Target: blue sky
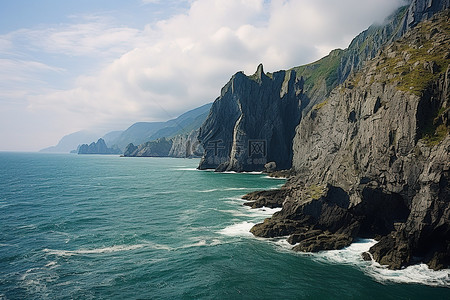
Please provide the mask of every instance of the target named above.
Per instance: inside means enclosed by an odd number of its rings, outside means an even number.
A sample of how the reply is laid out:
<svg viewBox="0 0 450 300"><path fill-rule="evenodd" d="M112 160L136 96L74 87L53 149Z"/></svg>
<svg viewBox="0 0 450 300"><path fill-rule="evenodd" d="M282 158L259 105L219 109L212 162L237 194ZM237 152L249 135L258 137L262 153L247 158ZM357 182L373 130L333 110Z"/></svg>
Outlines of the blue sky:
<svg viewBox="0 0 450 300"><path fill-rule="evenodd" d="M128 1L110 0L82 0L72 1L50 0L0 0L0 150L13 151L34 151L56 144L62 136L80 130L91 130L102 134L112 130L123 130L136 121L160 121L175 117L187 110L212 101L220 94L220 89L236 71L252 74L260 62L271 72L311 62L324 56L332 49L346 47L354 36L375 22L380 22L401 4L401 0L223 0L132 0Z"/></svg>

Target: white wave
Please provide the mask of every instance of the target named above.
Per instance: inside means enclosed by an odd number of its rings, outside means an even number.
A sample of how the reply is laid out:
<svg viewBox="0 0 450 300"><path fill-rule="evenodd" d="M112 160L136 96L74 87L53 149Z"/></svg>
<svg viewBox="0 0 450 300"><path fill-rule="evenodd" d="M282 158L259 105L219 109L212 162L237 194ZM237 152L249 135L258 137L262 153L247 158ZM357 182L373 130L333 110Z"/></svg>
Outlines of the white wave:
<svg viewBox="0 0 450 300"><path fill-rule="evenodd" d="M425 264L412 265L400 270L391 270L374 261L368 262L362 259L361 254L368 251L371 247L377 243L375 240L369 239L361 239L350 245L350 246L340 250L324 251L313 255L316 259L343 264L349 264L354 265L362 269L365 273L381 283L386 283L386 282L422 284L433 286L450 287L450 271L449 269L437 271L432 270Z"/></svg>
<svg viewBox="0 0 450 300"><path fill-rule="evenodd" d="M239 223L228 226L225 228L219 231L219 233L224 235L231 236L253 236L250 230L255 224L256 223L252 223L244 221L244 222Z"/></svg>
<svg viewBox="0 0 450 300"><path fill-rule="evenodd" d="M197 192L203 193L207 193L219 191L233 191L250 190L257 190L257 188L245 187L238 187L240 188L233 187L230 187L226 188L219 188L204 190L199 191Z"/></svg>
<svg viewBox="0 0 450 300"><path fill-rule="evenodd" d="M231 174L249 174L260 175L264 173L262 171L258 171L244 172L228 171L224 171L226 172L222 172L220 173Z"/></svg>
<svg viewBox="0 0 450 300"><path fill-rule="evenodd" d="M175 168L171 170L182 171L198 171L198 169L194 168L188 168L183 167L179 168Z"/></svg>
<svg viewBox="0 0 450 300"><path fill-rule="evenodd" d="M436 271L432 270L425 264L412 265L400 270L390 270L384 267L373 261L370 266L365 269L365 272L376 280L382 283L386 282L423 284L432 286L445 287L450 288L450 269Z"/></svg>
<svg viewBox="0 0 450 300"><path fill-rule="evenodd" d="M269 179L282 180L286 180L289 178L285 177L277 177L265 176L262 178Z"/></svg>
<svg viewBox="0 0 450 300"><path fill-rule="evenodd" d="M55 268L57 266L57 262L56 261L52 261L48 263L44 266L50 268Z"/></svg>
<svg viewBox="0 0 450 300"><path fill-rule="evenodd" d="M282 208L270 208L266 207L256 208L254 209L247 206L244 206L248 212L249 215L253 217L269 217L273 215L275 213L281 211Z"/></svg>
<svg viewBox="0 0 450 300"><path fill-rule="evenodd" d="M210 189L206 190L202 190L197 192L204 193L208 193L222 190L220 189Z"/></svg>
<svg viewBox="0 0 450 300"><path fill-rule="evenodd" d="M142 248L147 247L151 247L152 249L169 250L173 250L169 246L151 243L146 244L126 245L119 245L108 247L92 249L67 250L62 250L44 249L43 251L47 253L52 255L63 256L84 255L95 254L110 253L115 252L128 251Z"/></svg>
<svg viewBox="0 0 450 300"><path fill-rule="evenodd" d="M238 210L217 210L220 212L227 213L232 215L236 217L248 217L248 213L242 212Z"/></svg>
<svg viewBox="0 0 450 300"><path fill-rule="evenodd" d="M348 264L359 265L364 261L361 256L362 252L367 252L370 248L378 242L372 239L360 239L357 240L349 246L345 248L338 250L322 251L314 255L317 259L329 261L341 264Z"/></svg>
<svg viewBox="0 0 450 300"><path fill-rule="evenodd" d="M216 246L222 244L222 241L218 239L212 239L209 243L207 240L203 239L195 243L186 245L179 248L182 248L180 249L195 247Z"/></svg>
<svg viewBox="0 0 450 300"><path fill-rule="evenodd" d="M246 202L249 200L245 200L241 198L243 197L227 197L223 198L220 198L220 200L232 200L228 202L235 204L235 202Z"/></svg>

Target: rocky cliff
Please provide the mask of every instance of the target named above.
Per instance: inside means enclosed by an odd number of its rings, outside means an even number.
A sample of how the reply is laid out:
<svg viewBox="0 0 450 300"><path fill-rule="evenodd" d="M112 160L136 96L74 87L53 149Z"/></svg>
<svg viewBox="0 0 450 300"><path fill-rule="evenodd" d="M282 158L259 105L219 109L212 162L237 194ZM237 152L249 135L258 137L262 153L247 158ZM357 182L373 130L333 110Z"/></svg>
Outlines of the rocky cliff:
<svg viewBox="0 0 450 300"><path fill-rule="evenodd" d="M448 7L448 1L414 1L402 17L403 37L383 47L372 60L361 66L359 72L353 74L341 85L332 91L325 101L312 107L297 128L293 144L293 167L297 174L275 195L269 197L283 209L272 217L252 228L254 234L261 237L290 236L288 241L295 245L294 249L300 251L313 251L341 248L348 245L357 237L373 237L380 241L370 249L371 256L379 262L395 269L421 261L426 262L433 269L448 268L450 264L450 198L449 177L450 163L449 110L450 59L449 44L450 40L449 11L445 11L433 17L438 11ZM258 205L258 198L268 202L264 194L249 195L253 207Z"/></svg>
<svg viewBox="0 0 450 300"><path fill-rule="evenodd" d="M381 47L398 39L420 22L449 7L449 0L415 0L400 8L380 25L374 25L357 36L345 50L336 49L320 60L310 64L271 74L264 74L261 67L253 76L246 76L241 72L234 75L230 81L222 90L222 94L214 103L208 118L202 126L199 137L205 152L198 169L207 169L243 171L264 170L264 162L275 162L277 169L290 168L292 155L290 136L292 136L292 128L298 125L301 114L306 115L314 106L323 102L334 88L346 81L349 75L361 69L367 61L375 57ZM289 114L283 114L287 106L291 110ZM263 154L254 155L254 149Z"/></svg>
<svg viewBox="0 0 450 300"><path fill-rule="evenodd" d="M175 136L172 140L172 146L168 154L169 157L188 158L197 157L201 157L205 151L198 140L199 129L191 131L189 134L182 134Z"/></svg>
<svg viewBox="0 0 450 300"><path fill-rule="evenodd" d="M127 146L124 152L124 157L167 157L172 146L172 140L169 140L164 137L154 141L150 141L136 146L131 143Z"/></svg>
<svg viewBox="0 0 450 300"><path fill-rule="evenodd" d="M121 150L117 148L108 148L105 142L101 137L97 142L93 142L90 144L83 144L78 147L78 154L120 154Z"/></svg>
<svg viewBox="0 0 450 300"><path fill-rule="evenodd" d="M264 74L263 65L259 65L256 73L251 76L247 76L241 72L235 74L222 90L221 95L214 103L208 117L201 127L198 137L205 151L198 169L215 169L219 171L249 171L262 170L267 162L275 162L277 168L290 168L292 160L292 142L295 132L295 128L300 119L301 109L306 104L302 101L303 91L303 80L294 70L277 72L272 74Z"/></svg>

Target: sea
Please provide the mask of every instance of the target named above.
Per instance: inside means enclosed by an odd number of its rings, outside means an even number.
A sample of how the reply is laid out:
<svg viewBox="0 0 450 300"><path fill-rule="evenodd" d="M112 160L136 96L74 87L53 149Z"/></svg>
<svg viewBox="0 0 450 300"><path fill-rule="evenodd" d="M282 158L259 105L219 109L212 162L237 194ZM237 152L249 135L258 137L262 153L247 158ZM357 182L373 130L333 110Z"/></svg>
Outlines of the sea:
<svg viewBox="0 0 450 300"><path fill-rule="evenodd" d="M271 216L277 209L251 209L243 205L242 195L252 191L279 188L286 181L271 178L259 173L219 173L197 170L199 159L151 158L126 158L115 156L0 152L0 299L450 299L450 270L432 271L422 264L397 271L391 271L375 263L362 261L361 254L376 242L372 240L359 240L346 249L313 254L293 252L285 238L273 239L255 238L249 231L252 226Z"/></svg>

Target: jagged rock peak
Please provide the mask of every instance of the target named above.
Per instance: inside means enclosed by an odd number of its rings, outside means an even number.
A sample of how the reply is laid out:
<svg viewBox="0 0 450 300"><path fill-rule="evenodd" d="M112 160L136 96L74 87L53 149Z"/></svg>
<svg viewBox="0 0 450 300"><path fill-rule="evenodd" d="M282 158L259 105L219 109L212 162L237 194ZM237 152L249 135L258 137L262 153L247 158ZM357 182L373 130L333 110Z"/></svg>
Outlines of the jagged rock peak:
<svg viewBox="0 0 450 300"><path fill-rule="evenodd" d="M259 83L262 83L263 78L267 77L267 76L264 72L263 65L264 64L260 63L257 68L256 72L252 75L247 77Z"/></svg>
<svg viewBox="0 0 450 300"><path fill-rule="evenodd" d="M263 65L264 64L260 63L257 68L256 75L259 77L257 78L261 78L264 73L263 66Z"/></svg>

